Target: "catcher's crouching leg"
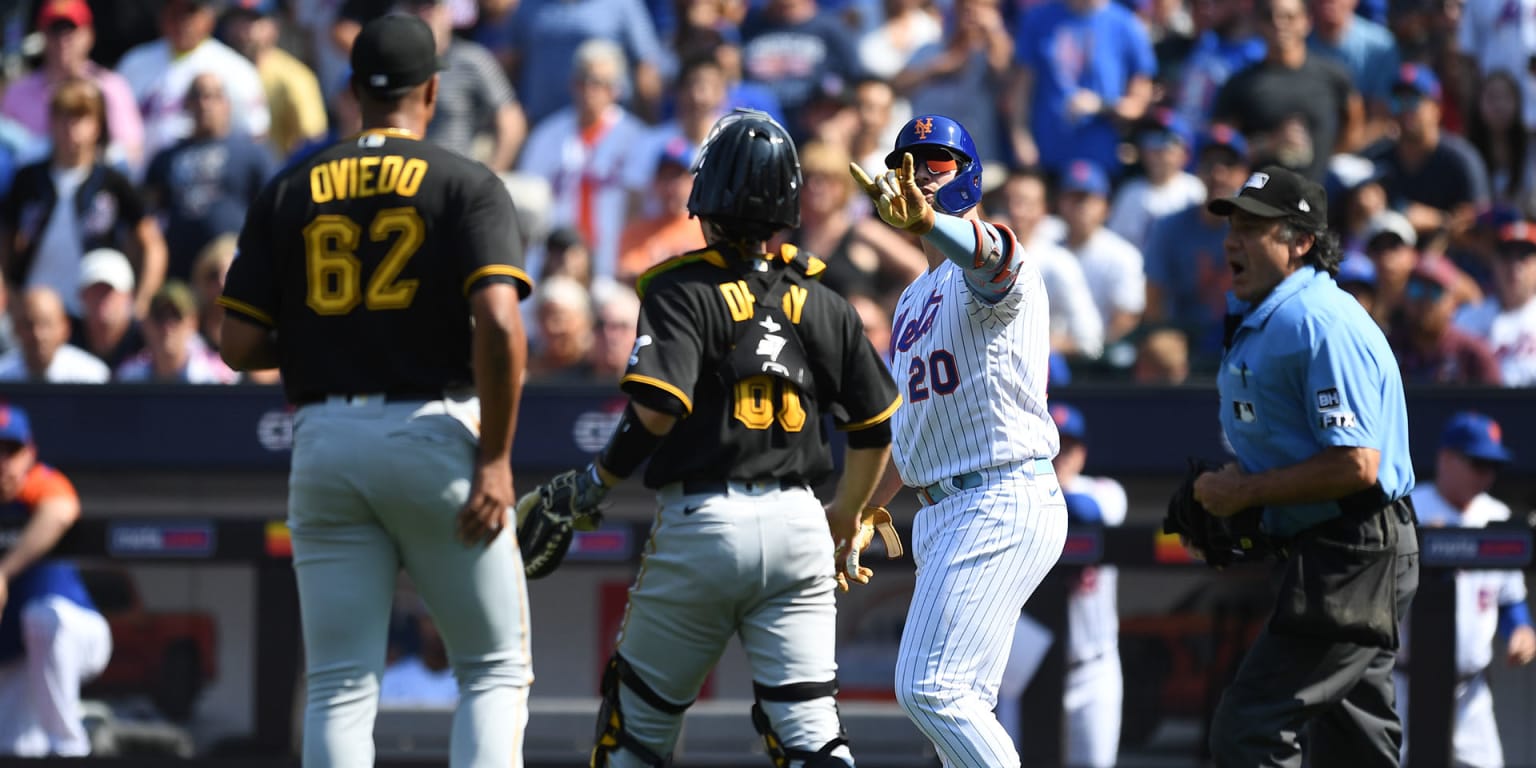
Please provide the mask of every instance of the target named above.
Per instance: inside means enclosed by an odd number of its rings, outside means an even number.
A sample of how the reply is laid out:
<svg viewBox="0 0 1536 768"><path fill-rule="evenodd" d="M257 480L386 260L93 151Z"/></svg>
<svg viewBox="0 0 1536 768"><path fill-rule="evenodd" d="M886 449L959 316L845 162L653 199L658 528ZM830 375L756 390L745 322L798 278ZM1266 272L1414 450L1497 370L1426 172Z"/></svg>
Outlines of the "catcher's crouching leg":
<svg viewBox="0 0 1536 768"><path fill-rule="evenodd" d="M755 703L752 709L752 723L764 740L769 758L775 768L848 768L854 764L846 735L841 727L835 699L838 688L836 680L822 682L796 683L773 687L754 682Z"/></svg>
<svg viewBox="0 0 1536 768"><path fill-rule="evenodd" d="M625 726L625 720L620 701L622 689L626 688L650 708L673 718L679 718L693 702L674 704L663 699L641 678L623 657L615 653L610 660L601 682L602 701L599 713L596 738L591 761L591 768L617 767L626 762L616 754L624 750L645 765L654 768L666 768L670 755L662 755L639 741Z"/></svg>

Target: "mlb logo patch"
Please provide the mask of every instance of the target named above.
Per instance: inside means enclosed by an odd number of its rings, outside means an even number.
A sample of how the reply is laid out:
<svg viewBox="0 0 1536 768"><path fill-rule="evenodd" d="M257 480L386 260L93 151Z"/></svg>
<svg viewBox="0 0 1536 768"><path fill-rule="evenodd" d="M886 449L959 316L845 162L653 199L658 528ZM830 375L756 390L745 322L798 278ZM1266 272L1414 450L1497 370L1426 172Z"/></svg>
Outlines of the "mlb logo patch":
<svg viewBox="0 0 1536 768"><path fill-rule="evenodd" d="M1261 172L1254 172L1244 184L1244 188L1263 189L1271 178L1269 174Z"/></svg>
<svg viewBox="0 0 1536 768"><path fill-rule="evenodd" d="M1324 411L1336 409L1341 406L1341 398L1337 388L1327 388L1316 392L1317 410Z"/></svg>
<svg viewBox="0 0 1536 768"><path fill-rule="evenodd" d="M1233 404L1235 417L1238 421L1248 423L1256 423L1257 419L1253 402L1239 401L1234 401Z"/></svg>

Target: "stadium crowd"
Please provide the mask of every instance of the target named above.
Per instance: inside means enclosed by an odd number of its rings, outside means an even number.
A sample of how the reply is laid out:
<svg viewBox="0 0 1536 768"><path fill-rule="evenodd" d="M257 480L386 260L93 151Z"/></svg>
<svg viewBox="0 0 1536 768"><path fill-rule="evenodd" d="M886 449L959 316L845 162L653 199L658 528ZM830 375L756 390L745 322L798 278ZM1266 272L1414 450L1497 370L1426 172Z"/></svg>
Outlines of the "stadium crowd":
<svg viewBox="0 0 1536 768"><path fill-rule="evenodd" d="M1054 383L1087 377L1169 384L1210 377L1219 359L1232 269L1221 247L1226 223L1204 211L1205 200L1234 194L1268 162L1302 171L1330 188L1328 220L1348 253L1337 279L1382 323L1409 383L1536 385L1536 224L1536 23L1536 0L429 0L0 0L0 18L28 34L9 36L0 111L0 261L6 286L0 333L0 381L229 383L240 379L218 359L219 295L246 205L279 169L357 131L358 113L348 88L347 49L365 21L388 12L419 14L436 33L444 65L439 108L427 136L502 173L519 208L537 290L527 309L534 381L616 380L634 339L637 276L668 256L704 245L697 221L687 218L691 160L716 117L737 105L770 112L797 136L804 173L802 226L787 238L828 262L824 281L854 302L878 348L886 349L895 297L926 265L916 241L879 223L848 174L849 160L878 170L898 128L914 114L944 113L969 127L985 167L987 218L1010 225L1041 262L1051 300Z"/></svg>

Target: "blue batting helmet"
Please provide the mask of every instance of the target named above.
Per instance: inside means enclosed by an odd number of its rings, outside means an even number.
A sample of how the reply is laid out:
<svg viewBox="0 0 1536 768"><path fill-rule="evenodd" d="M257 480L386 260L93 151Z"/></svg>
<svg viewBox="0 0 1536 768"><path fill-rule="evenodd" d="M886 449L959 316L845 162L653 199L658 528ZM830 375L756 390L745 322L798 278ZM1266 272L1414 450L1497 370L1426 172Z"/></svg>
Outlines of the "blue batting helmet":
<svg viewBox="0 0 1536 768"><path fill-rule="evenodd" d="M899 132L893 151L886 156L886 167L894 169L901 165L903 154L918 146L933 146L943 148L954 155L959 167L956 177L936 191L933 204L939 211L953 215L961 214L979 203L982 195L982 165L972 138L960 123L950 118L938 115L921 115L912 119Z"/></svg>

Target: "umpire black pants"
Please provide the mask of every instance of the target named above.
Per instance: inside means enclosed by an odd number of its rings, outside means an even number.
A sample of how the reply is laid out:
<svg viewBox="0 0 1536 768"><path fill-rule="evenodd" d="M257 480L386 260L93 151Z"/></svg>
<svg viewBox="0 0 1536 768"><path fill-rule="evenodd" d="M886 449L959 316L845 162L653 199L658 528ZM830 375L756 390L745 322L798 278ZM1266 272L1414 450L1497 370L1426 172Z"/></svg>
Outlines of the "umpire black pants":
<svg viewBox="0 0 1536 768"><path fill-rule="evenodd" d="M1211 754L1221 768L1296 767L1302 766L1302 732L1314 767L1370 768L1399 766L1402 726L1396 709L1393 676L1395 650L1303 636L1273 634L1267 627L1256 640L1217 707L1210 731ZM1419 565L1417 539L1411 522L1399 521L1396 573L1397 616L1405 615L1418 586Z"/></svg>

